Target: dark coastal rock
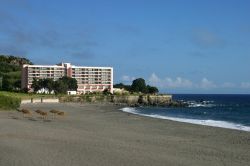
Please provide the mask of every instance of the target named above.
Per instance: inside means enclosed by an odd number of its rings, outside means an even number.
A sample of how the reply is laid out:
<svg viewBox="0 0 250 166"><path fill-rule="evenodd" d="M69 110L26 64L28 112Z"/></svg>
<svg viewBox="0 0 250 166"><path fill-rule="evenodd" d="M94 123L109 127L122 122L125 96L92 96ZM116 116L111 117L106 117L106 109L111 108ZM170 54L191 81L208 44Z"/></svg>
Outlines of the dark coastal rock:
<svg viewBox="0 0 250 166"><path fill-rule="evenodd" d="M125 103L129 105L136 104L138 103L139 99L140 96L136 95L125 95L123 96L114 96L112 97L112 101L110 102L117 103Z"/></svg>
<svg viewBox="0 0 250 166"><path fill-rule="evenodd" d="M129 106L135 107L142 106L162 106L177 105L177 103L170 104L172 103L172 95L125 95L123 96L113 96L112 98L112 102L115 103L125 103Z"/></svg>
<svg viewBox="0 0 250 166"><path fill-rule="evenodd" d="M83 95L81 96L65 96L60 98L60 102L86 102L95 103L99 102L104 103L113 103L116 105L121 105L134 107L145 106L153 106L172 107L186 107L187 105L186 103L179 101L173 101L172 99L172 95L90 95Z"/></svg>

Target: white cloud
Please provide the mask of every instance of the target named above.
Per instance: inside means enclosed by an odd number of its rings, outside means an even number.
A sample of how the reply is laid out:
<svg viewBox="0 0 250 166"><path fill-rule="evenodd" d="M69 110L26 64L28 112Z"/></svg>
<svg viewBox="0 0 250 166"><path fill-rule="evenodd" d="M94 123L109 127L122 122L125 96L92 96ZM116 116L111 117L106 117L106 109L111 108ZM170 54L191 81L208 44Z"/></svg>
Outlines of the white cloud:
<svg viewBox="0 0 250 166"><path fill-rule="evenodd" d="M126 82L130 82L136 79L134 78L136 77L132 77L127 75L123 75L121 78L122 81Z"/></svg>
<svg viewBox="0 0 250 166"><path fill-rule="evenodd" d="M163 81L154 73L153 72L149 78L149 82L153 84L159 84Z"/></svg>
<svg viewBox="0 0 250 166"><path fill-rule="evenodd" d="M154 73L152 73L148 80L148 82L150 85L157 86L157 87L165 89L166 88L180 88L197 89L211 89L219 87L214 83L214 82L207 79L208 78L203 78L200 82L196 82L196 83L188 79L180 77L172 78L168 77L164 78L160 78ZM224 84L228 86L230 85L228 84Z"/></svg>
<svg viewBox="0 0 250 166"><path fill-rule="evenodd" d="M231 88L235 87L235 84L230 82L226 82L222 84L221 87L224 88Z"/></svg>
<svg viewBox="0 0 250 166"><path fill-rule="evenodd" d="M198 83L198 87L204 89L210 89L215 88L218 86L216 84L211 81L210 82L207 78L203 78L200 83L199 85Z"/></svg>
<svg viewBox="0 0 250 166"><path fill-rule="evenodd" d="M193 84L190 80L179 77L178 77L174 79L173 79L169 77L167 77L163 79L159 78L154 72L153 75L152 73L149 79L149 84L155 86L162 88L190 88L194 85Z"/></svg>
<svg viewBox="0 0 250 166"><path fill-rule="evenodd" d="M187 78L179 77L174 78L168 77L162 78L157 76L157 74L153 73L152 73L149 78L147 82L150 85L155 86L163 90L168 89L176 90L180 89L185 90L197 90L201 92L203 91L214 90L219 90L227 88L230 89L230 88L235 89L240 89L238 88L245 89L250 89L250 82L242 82L239 84L238 84L231 82L227 82L221 83L219 84L213 81L208 79L209 78L204 77L199 81L197 81L191 80Z"/></svg>
<svg viewBox="0 0 250 166"><path fill-rule="evenodd" d="M250 88L250 82L242 82L241 84L241 88L245 88L246 89Z"/></svg>

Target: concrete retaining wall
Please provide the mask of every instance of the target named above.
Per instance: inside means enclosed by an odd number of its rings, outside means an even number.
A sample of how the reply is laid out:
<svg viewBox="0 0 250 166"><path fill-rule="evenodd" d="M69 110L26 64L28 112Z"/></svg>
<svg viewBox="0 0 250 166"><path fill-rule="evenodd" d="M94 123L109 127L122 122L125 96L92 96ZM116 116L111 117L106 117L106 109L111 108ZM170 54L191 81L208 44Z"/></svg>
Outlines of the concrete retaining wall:
<svg viewBox="0 0 250 166"><path fill-rule="evenodd" d="M21 104L34 103L59 103L59 99L55 98L57 99L53 98L49 99L51 98L34 98L36 99L30 98L32 99L25 99L21 100Z"/></svg>

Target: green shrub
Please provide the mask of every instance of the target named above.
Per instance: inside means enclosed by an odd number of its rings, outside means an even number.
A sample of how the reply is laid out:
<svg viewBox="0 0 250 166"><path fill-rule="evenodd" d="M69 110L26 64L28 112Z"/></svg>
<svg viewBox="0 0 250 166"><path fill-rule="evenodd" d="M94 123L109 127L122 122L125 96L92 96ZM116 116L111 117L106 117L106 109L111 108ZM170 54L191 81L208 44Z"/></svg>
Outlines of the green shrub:
<svg viewBox="0 0 250 166"><path fill-rule="evenodd" d="M2 94L0 94L0 108L5 109L15 109L19 107L21 102L21 99L17 97L4 95Z"/></svg>
<svg viewBox="0 0 250 166"><path fill-rule="evenodd" d="M86 102L91 102L92 101L92 97L90 95L86 95L84 98Z"/></svg>

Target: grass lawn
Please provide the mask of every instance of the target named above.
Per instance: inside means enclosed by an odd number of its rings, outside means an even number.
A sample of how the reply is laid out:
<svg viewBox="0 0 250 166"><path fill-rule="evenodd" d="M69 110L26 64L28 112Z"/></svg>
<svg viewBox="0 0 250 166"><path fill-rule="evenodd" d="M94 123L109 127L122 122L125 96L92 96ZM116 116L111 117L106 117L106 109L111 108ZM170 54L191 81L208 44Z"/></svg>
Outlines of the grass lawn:
<svg viewBox="0 0 250 166"><path fill-rule="evenodd" d="M42 98L40 97L47 98L51 98L60 97L52 94L40 94L24 93L9 92L5 91L0 91L0 95L3 95L13 97L17 97L21 99L25 99L38 98Z"/></svg>

